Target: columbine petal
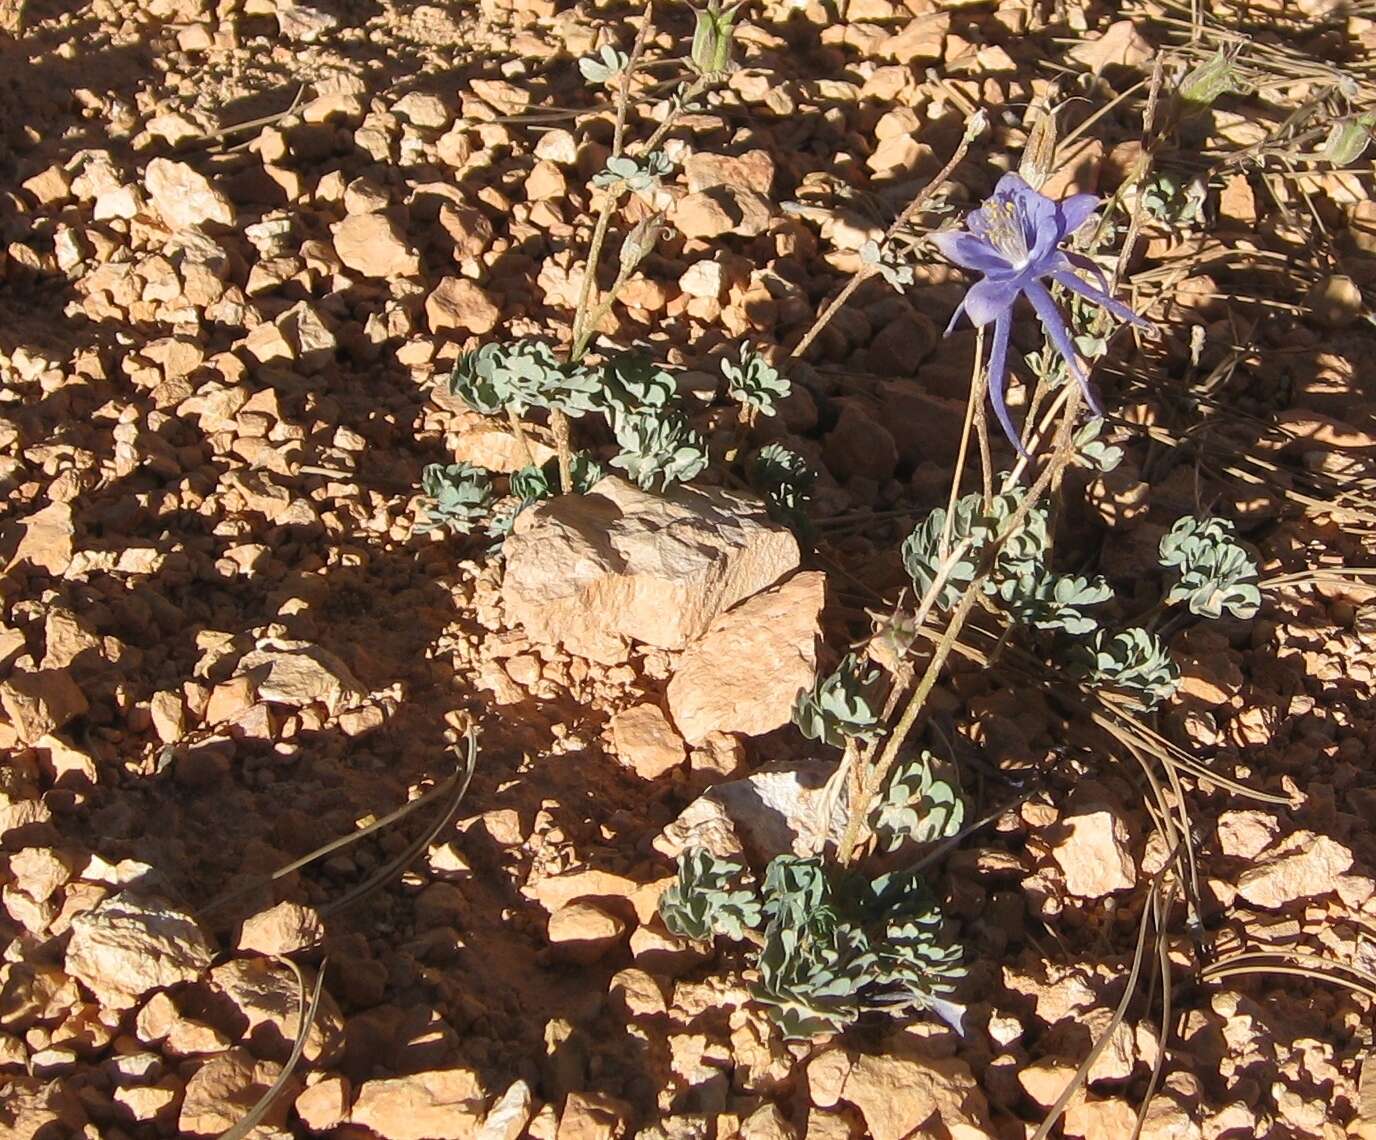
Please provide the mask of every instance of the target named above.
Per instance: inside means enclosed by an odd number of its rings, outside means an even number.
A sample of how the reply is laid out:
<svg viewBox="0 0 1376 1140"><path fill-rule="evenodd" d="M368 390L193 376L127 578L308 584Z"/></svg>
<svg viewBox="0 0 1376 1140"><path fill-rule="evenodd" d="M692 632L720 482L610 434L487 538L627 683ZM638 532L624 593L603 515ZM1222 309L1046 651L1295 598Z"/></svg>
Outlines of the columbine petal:
<svg viewBox="0 0 1376 1140"><path fill-rule="evenodd" d="M1000 254L987 242L971 233L956 231L945 231L931 235L931 241L948 260L961 267L989 275L1012 272L1013 268L1008 260Z"/></svg>
<svg viewBox="0 0 1376 1140"><path fill-rule="evenodd" d="M1058 202L1056 207L1057 223L1061 238L1074 234L1082 227L1098 208L1099 199L1096 195L1085 193L1071 196Z"/></svg>
<svg viewBox="0 0 1376 1140"><path fill-rule="evenodd" d="M948 336L955 328L960 318L966 311L965 301L963 298L953 313L942 336Z"/></svg>
<svg viewBox="0 0 1376 1140"><path fill-rule="evenodd" d="M1053 272L1068 272L1076 268L1093 274L1101 289L1108 291L1108 280L1102 268L1088 256L1074 252L1062 252L1066 263L1058 266Z"/></svg>
<svg viewBox="0 0 1376 1140"><path fill-rule="evenodd" d="M963 302L965 309L975 327L983 327L1002 314L1010 310L1026 280L1022 274L1011 278L984 278L969 289Z"/></svg>
<svg viewBox="0 0 1376 1140"><path fill-rule="evenodd" d="M1011 418L1006 402L1006 391L1008 378L1006 363L1012 323L1011 312L1006 310L996 318L991 345L987 373L987 383L990 401L996 416L1007 437L1020 455L1026 456L1026 452Z"/></svg>
<svg viewBox="0 0 1376 1140"><path fill-rule="evenodd" d="M1051 274L1053 279L1068 289L1107 309L1121 320L1143 328L1153 328L1152 324L1137 314L1127 306L1072 273L1063 271Z"/></svg>
<svg viewBox="0 0 1376 1140"><path fill-rule="evenodd" d="M1065 360L1072 375L1083 385L1087 385L1087 378L1062 315L1047 289L1039 282L1029 282L1024 290L1056 352Z"/></svg>

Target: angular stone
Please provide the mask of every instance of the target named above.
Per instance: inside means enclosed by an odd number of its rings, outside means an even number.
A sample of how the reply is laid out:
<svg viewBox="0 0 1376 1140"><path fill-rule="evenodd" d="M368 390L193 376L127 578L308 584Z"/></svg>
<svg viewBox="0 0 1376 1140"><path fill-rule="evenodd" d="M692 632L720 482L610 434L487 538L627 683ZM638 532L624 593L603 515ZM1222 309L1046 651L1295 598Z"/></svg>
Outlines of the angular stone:
<svg viewBox="0 0 1376 1140"><path fill-rule="evenodd" d="M238 1124L268 1090L280 1074L281 1066L270 1062L259 1062L245 1049L233 1048L209 1060L194 1073L188 1082L178 1121L178 1136L216 1138ZM300 1086L299 1080L291 1079L282 1095L277 1097L254 1132L258 1136L288 1135L283 1130L287 1113Z"/></svg>
<svg viewBox="0 0 1376 1140"><path fill-rule="evenodd" d="M420 270L420 259L408 246L395 223L384 214L367 214L347 217L331 227L336 253L345 266L368 277L388 279L415 276Z"/></svg>
<svg viewBox="0 0 1376 1140"><path fill-rule="evenodd" d="M475 1136L475 1140L519 1140L531 1118L534 1098L530 1085L524 1080L517 1079L490 1108Z"/></svg>
<svg viewBox="0 0 1376 1140"><path fill-rule="evenodd" d="M23 532L9 566L26 562L56 577L62 576L71 564L73 556L75 528L71 503L57 502L20 520Z"/></svg>
<svg viewBox="0 0 1376 1140"><path fill-rule="evenodd" d="M367 1081L361 1087L350 1118L353 1123L370 1129L385 1140L470 1140L483 1114L484 1091L475 1073L462 1069L421 1072L405 1076Z"/></svg>
<svg viewBox="0 0 1376 1140"><path fill-rule="evenodd" d="M717 619L705 634L685 651L667 688L667 699L675 723L687 741L700 744L714 730L756 737L788 723L799 691L811 685L816 671L820 613L825 597L825 574L815 571L799 572L782 585L751 597Z"/></svg>
<svg viewBox="0 0 1376 1140"><path fill-rule="evenodd" d="M466 278L445 277L426 300L425 308L428 323L432 332L454 329L470 334L481 335L489 332L496 327L501 317L501 310L480 286Z"/></svg>
<svg viewBox="0 0 1376 1140"><path fill-rule="evenodd" d="M208 222L230 226L235 220L234 208L227 198L211 184L209 180L186 164L163 158L154 158L149 161L145 169L145 185L152 205L162 219L173 229L199 227Z"/></svg>
<svg viewBox="0 0 1376 1140"><path fill-rule="evenodd" d="M147 992L196 979L209 966L215 955L215 946L191 916L154 897L128 889L101 901L96 907L73 918L65 963L66 972L86 985L104 1005L119 1009L130 1008Z"/></svg>
<svg viewBox="0 0 1376 1140"><path fill-rule="evenodd" d="M581 965L589 965L602 957L623 938L627 926L621 919L592 903L580 900L571 902L561 907L551 915L548 925L548 939L560 958Z"/></svg>
<svg viewBox="0 0 1376 1140"><path fill-rule="evenodd" d="M840 1097L860 1109L873 1140L904 1140L909 1137L941 1134L964 1140L980 1140L993 1135L987 1103L968 1065L961 1059L862 1055L855 1055L840 1091Z"/></svg>
<svg viewBox="0 0 1376 1140"><path fill-rule="evenodd" d="M1326 836L1305 831L1294 834L1277 847L1270 857L1244 871L1237 882L1239 896L1255 906L1279 909L1301 900L1327 894L1337 889L1339 877L1350 869L1354 860L1351 850Z"/></svg>
<svg viewBox="0 0 1376 1140"><path fill-rule="evenodd" d="M684 743L659 707L651 704L641 704L619 712L611 720L611 731L616 752L620 759L631 766L640 777L649 780L655 779L683 764L685 757Z"/></svg>
<svg viewBox="0 0 1376 1140"><path fill-rule="evenodd" d="M800 553L792 533L770 521L760 501L715 488L677 486L662 495L645 492L619 477L607 476L584 495L562 496L521 513L504 545L505 571L501 592L506 621L522 625L535 641L562 644L573 653L610 665L625 661L630 639L665 648L680 648L706 631L719 613L771 584L797 567Z"/></svg>
<svg viewBox="0 0 1376 1140"><path fill-rule="evenodd" d="M1071 815L1063 821L1067 831L1064 837L1052 847L1052 854L1065 876L1067 893L1079 898L1100 898L1118 891L1132 888L1136 883L1136 865L1128 846L1129 835L1126 825L1113 811L1104 806Z"/></svg>
<svg viewBox="0 0 1376 1140"><path fill-rule="evenodd" d="M343 662L337 656L309 642L266 639L254 650L246 654L239 663L239 672L257 676L259 699L301 708L319 700L332 715L343 707L350 707L366 696L366 691Z"/></svg>
<svg viewBox="0 0 1376 1140"><path fill-rule="evenodd" d="M209 986L230 1001L247 1024L242 1036L256 1054L284 1063L300 1030L302 1008L298 983L292 970L266 957L230 960L210 971ZM324 1068L338 1058L343 1046L343 1021L337 1006L328 991L322 990L316 1017L308 1032L302 1056L307 1060ZM312 971L303 969L307 992L311 992L314 982Z"/></svg>
<svg viewBox="0 0 1376 1140"><path fill-rule="evenodd" d="M283 901L268 909L244 920L238 942L239 949L267 955L284 955L315 946L322 940L324 933L323 923L317 911L312 907L289 901Z"/></svg>
<svg viewBox="0 0 1376 1140"><path fill-rule="evenodd" d="M0 703L21 744L32 744L61 728L71 720L87 712L88 704L84 694L65 669L43 669L36 672L16 672L0 686Z"/></svg>

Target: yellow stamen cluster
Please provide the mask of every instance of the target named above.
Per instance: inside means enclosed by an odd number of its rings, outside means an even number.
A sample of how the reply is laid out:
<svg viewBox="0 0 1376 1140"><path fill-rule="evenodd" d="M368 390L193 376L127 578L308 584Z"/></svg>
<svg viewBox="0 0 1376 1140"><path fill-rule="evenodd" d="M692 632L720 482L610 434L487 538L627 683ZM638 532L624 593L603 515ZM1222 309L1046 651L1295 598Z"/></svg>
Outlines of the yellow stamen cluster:
<svg viewBox="0 0 1376 1140"><path fill-rule="evenodd" d="M1029 256L1026 233L1016 202L1009 197L988 202L983 208L987 226L987 240L1015 266L1020 267L1025 264Z"/></svg>

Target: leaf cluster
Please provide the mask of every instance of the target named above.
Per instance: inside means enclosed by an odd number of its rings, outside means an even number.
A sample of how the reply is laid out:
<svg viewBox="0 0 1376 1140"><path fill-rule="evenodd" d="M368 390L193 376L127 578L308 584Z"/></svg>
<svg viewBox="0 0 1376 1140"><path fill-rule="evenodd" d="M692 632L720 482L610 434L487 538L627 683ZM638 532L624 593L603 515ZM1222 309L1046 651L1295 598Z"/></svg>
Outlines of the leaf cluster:
<svg viewBox="0 0 1376 1140"><path fill-rule="evenodd" d="M592 178L591 182L594 187L624 189L636 192L647 191L659 186L663 177L673 170L673 161L666 153L656 150L639 157L623 155L608 158L606 167Z"/></svg>
<svg viewBox="0 0 1376 1140"><path fill-rule="evenodd" d="M844 747L848 739L873 740L881 730L876 690L881 674L879 670L865 668L855 654L848 654L832 674L818 679L812 688L799 693L793 711L793 720L805 737L837 747Z"/></svg>
<svg viewBox="0 0 1376 1140"><path fill-rule="evenodd" d="M721 369L728 382L728 392L734 400L765 415L772 415L776 412L775 398L784 399L791 391L791 383L778 372L767 360L743 344L740 349L739 361L726 357L721 360Z"/></svg>
<svg viewBox="0 0 1376 1140"><path fill-rule="evenodd" d="M625 471L628 477L645 489L663 489L674 483L689 480L706 467L708 460L706 443L700 434L693 430L680 412L670 409L642 409L613 406L609 411L612 429L621 452L611 460L611 465Z"/></svg>
<svg viewBox="0 0 1376 1140"><path fill-rule="evenodd" d="M1138 626L1110 635L1100 629L1089 642L1080 644L1072 653L1070 665L1073 672L1092 684L1116 690L1133 699L1144 708L1150 708L1173 695L1180 685L1179 670L1159 638Z"/></svg>
<svg viewBox="0 0 1376 1140"><path fill-rule="evenodd" d="M896 765L882 794L873 804L869 822L881 849L890 852L909 840L925 843L951 837L959 832L965 820L965 805L952 766L938 760L930 751L924 751Z"/></svg>
<svg viewBox="0 0 1376 1140"><path fill-rule="evenodd" d="M594 371L559 361L551 347L541 340L524 339L507 344L495 342L461 356L450 378L450 391L479 413L493 415L509 410L519 415L532 408L556 409L577 417L597 406L600 378Z"/></svg>
<svg viewBox="0 0 1376 1140"><path fill-rule="evenodd" d="M468 533L489 514L493 501L493 489L490 477L484 469L468 463L445 464L430 464L423 469L421 483L423 493L430 501L427 511L427 517L418 529L425 531L446 527L459 533Z"/></svg>
<svg viewBox="0 0 1376 1140"><path fill-rule="evenodd" d="M659 905L660 916L671 933L698 942L708 941L717 934L737 940L745 938L745 930L757 928L762 922L762 908L746 866L734 860L719 858L704 847L687 849L680 857L675 882L661 894Z"/></svg>
<svg viewBox="0 0 1376 1140"><path fill-rule="evenodd" d="M1159 558L1162 566L1177 571L1178 577L1163 599L1167 604L1186 603L1190 613L1217 619L1226 611L1235 618L1246 619L1255 615L1260 606L1259 573L1256 563L1246 548L1236 539L1233 524L1221 518L1198 519L1186 515L1178 520L1160 541Z"/></svg>
<svg viewBox="0 0 1376 1140"><path fill-rule="evenodd" d="M764 499L771 517L802 531L807 527L806 509L811 497L811 489L817 475L799 454L779 444L768 444L758 452L750 464L750 481Z"/></svg>

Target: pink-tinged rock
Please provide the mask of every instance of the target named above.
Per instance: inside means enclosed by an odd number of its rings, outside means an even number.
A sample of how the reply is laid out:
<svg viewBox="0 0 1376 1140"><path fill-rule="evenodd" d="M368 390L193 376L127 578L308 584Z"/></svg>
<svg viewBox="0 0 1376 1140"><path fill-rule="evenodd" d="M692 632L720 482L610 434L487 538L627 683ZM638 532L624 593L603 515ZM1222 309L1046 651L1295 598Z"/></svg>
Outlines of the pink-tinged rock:
<svg viewBox="0 0 1376 1140"><path fill-rule="evenodd" d="M1292 835L1275 849L1270 857L1246 870L1238 880L1238 896L1257 906L1279 909L1302 900L1328 894L1338 889L1338 879L1353 865L1353 854L1349 849L1326 836L1304 831Z"/></svg>
<svg viewBox="0 0 1376 1140"><path fill-rule="evenodd" d="M500 320L501 312L479 285L464 278L445 277L427 299L425 306L428 323L432 332L455 329L480 336L493 330Z"/></svg>
<svg viewBox="0 0 1376 1140"><path fill-rule="evenodd" d="M80 981L104 1004L116 1009L130 1008L147 992L197 979L216 955L214 945L192 916L155 897L130 890L108 897L92 909L73 918L65 963L66 972Z"/></svg>
<svg viewBox="0 0 1376 1140"><path fill-rule="evenodd" d="M254 676L258 683L257 694L259 699L294 707L303 707L318 701L331 713L355 705L366 695L366 691L342 660L328 651L309 642L265 639L258 648L245 655L239 663L239 672Z"/></svg>
<svg viewBox="0 0 1376 1140"><path fill-rule="evenodd" d="M956 1058L881 1056L846 1053L850 1068L819 1069L819 1078L826 1072L824 1100L848 1102L860 1110L867 1127L866 1135L876 1140L899 1140L928 1135L946 1135L955 1140L987 1140L994 1135L987 1103L967 1062ZM821 1057L807 1067L810 1079Z"/></svg>
<svg viewBox="0 0 1376 1140"><path fill-rule="evenodd" d="M686 740L697 745L715 731L758 736L788 723L799 691L812 685L816 671L820 613L825 599L825 575L815 571L800 572L781 585L754 596L716 619L707 632L684 652L666 692L673 719Z"/></svg>
<svg viewBox="0 0 1376 1140"><path fill-rule="evenodd" d="M898 33L890 36L879 45L879 54L898 63L907 64L916 61L929 61L942 59L946 34L950 29L951 15L944 12L932 12L915 17Z"/></svg>
<svg viewBox="0 0 1376 1140"><path fill-rule="evenodd" d="M621 941L627 930L626 923L614 914L589 901L575 900L561 907L551 915L547 931L550 944L561 959L585 966L597 961Z"/></svg>
<svg viewBox="0 0 1376 1140"><path fill-rule="evenodd" d="M384 214L367 214L348 217L332 226L335 251L345 266L367 277L386 279L415 276L420 270L420 259L410 248L395 223Z"/></svg>
<svg viewBox="0 0 1376 1140"><path fill-rule="evenodd" d="M625 661L630 640L666 648L681 648L704 633L720 613L797 569L800 551L792 534L770 520L759 500L716 488L677 486L662 494L649 493L618 477L608 475L585 495L561 496L521 513L503 547L505 570L501 591L506 622L522 625L534 641L561 644L576 654L610 665Z"/></svg>
<svg viewBox="0 0 1376 1140"><path fill-rule="evenodd" d="M186 164L163 158L154 158L147 163L144 181L152 206L167 225L175 229L200 227L207 223L231 226L235 219L234 208L225 195L213 186L207 178Z"/></svg>
<svg viewBox="0 0 1376 1140"><path fill-rule="evenodd" d="M178 1122L177 1136L199 1138L218 1137L240 1122L276 1081L281 1073L281 1066L275 1063L257 1060L245 1049L233 1048L210 1059L193 1074L187 1084ZM258 1136L288 1135L285 1128L287 1114L301 1082L294 1078L288 1081L282 1095L277 1097L253 1133Z"/></svg>
<svg viewBox="0 0 1376 1140"><path fill-rule="evenodd" d="M73 557L75 529L72 506L67 502L54 503L20 520L19 524L23 532L10 564L12 566L25 562L46 572L55 578L63 575L70 565Z"/></svg>
<svg viewBox="0 0 1376 1140"><path fill-rule="evenodd" d="M384 1140L470 1140L483 1115L485 1093L475 1073L461 1069L423 1071L405 1076L367 1081L361 1086L350 1117L353 1123L370 1129Z"/></svg>
<svg viewBox="0 0 1376 1140"><path fill-rule="evenodd" d="M618 757L644 779L656 779L683 764L685 757L684 742L657 705L641 704L619 712L611 720L611 732Z"/></svg>
<svg viewBox="0 0 1376 1140"><path fill-rule="evenodd" d="M1108 807L1097 806L1066 817L1063 821L1065 835L1052 846L1053 857L1064 873L1067 893L1079 898L1100 898L1118 891L1132 888L1136 883L1136 865L1129 848L1129 831L1123 820Z"/></svg>
<svg viewBox="0 0 1376 1140"><path fill-rule="evenodd" d="M15 672L0 687L0 705L21 743L32 744L61 728L71 720L87 711L88 703L82 691L66 669L44 669L34 672Z"/></svg>

